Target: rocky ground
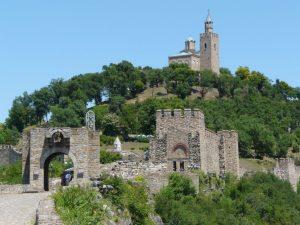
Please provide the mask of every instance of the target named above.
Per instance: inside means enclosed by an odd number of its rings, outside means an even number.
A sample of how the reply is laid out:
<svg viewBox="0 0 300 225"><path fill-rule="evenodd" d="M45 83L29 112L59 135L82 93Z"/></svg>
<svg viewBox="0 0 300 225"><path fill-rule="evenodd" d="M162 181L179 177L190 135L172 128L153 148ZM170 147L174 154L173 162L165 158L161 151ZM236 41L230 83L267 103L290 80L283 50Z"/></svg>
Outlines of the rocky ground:
<svg viewBox="0 0 300 225"><path fill-rule="evenodd" d="M33 225L35 221L35 216L36 210L38 206L39 201L45 198L50 193L30 193L26 194L12 194L0 195L0 225Z"/></svg>

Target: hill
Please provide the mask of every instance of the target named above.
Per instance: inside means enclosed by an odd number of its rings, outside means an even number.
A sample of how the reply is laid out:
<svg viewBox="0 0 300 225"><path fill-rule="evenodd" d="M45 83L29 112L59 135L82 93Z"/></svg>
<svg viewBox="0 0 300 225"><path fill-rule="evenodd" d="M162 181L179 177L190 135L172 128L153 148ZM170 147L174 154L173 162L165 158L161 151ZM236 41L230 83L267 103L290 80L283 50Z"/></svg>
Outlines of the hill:
<svg viewBox="0 0 300 225"><path fill-rule="evenodd" d="M160 69L134 67L131 63L124 61L120 63L104 66L101 72L75 76L69 80L55 79L47 86L29 94L25 93L15 99L6 122L0 129L0 143L15 144L19 134L26 126L65 126L78 127L84 125L84 117L88 106L92 106L97 118L96 124L97 128L102 130L104 135L111 136L120 135L127 141L129 134L154 134L155 126L155 110L162 108L199 108L205 113L207 127L212 130L233 129L239 131L240 155L244 157L261 158L265 156L274 157L285 156L289 150L294 153L300 152L300 93L299 89L291 87L283 81L277 80L273 83L263 74L245 67L241 67L233 74L227 69L222 69L219 76L209 71L196 72L191 70L186 66L176 64Z"/></svg>

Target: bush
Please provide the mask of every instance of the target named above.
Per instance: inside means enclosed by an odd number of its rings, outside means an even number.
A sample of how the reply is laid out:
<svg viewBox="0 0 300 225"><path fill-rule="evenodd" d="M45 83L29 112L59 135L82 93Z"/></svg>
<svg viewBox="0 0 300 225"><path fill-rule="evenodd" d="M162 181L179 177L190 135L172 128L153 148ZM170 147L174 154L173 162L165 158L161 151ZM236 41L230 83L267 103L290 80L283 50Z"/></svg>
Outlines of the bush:
<svg viewBox="0 0 300 225"><path fill-rule="evenodd" d="M21 161L19 161L15 163L10 165L4 166L0 166L0 184L21 184L22 182L22 165Z"/></svg>
<svg viewBox="0 0 300 225"><path fill-rule="evenodd" d="M104 150L100 150L100 163L105 164L114 162L122 159L122 155L120 153L110 152L103 149Z"/></svg>
<svg viewBox="0 0 300 225"><path fill-rule="evenodd" d="M108 184L113 186L114 188L112 191L104 195L104 197L110 200L113 204L119 208L128 210L130 214L132 221L134 225L153 225L153 223L149 217L149 214L153 212L153 211L148 203L148 196L146 190L146 186L141 177L138 177L135 183L130 182L126 182L122 179L118 177L109 177L104 180L104 184Z"/></svg>
<svg viewBox="0 0 300 225"><path fill-rule="evenodd" d="M101 135L100 138L100 142L106 145L113 145L114 142L116 137L109 136L103 135Z"/></svg>
<svg viewBox="0 0 300 225"><path fill-rule="evenodd" d="M226 184L223 190L218 189L210 191L200 189L199 193L195 195L191 188L191 182L180 175L176 175L170 178L170 183L158 193L155 199L155 207L156 211L162 218L165 224L194 225L202 224L206 225L215 224L259 224L263 225L270 224L286 224L299 224L300 218L300 194L295 193L288 182L279 179L272 174L258 173L253 175L245 176L239 180L231 176L226 176L225 181ZM209 185L209 180L202 176L201 183Z"/></svg>
<svg viewBox="0 0 300 225"><path fill-rule="evenodd" d="M79 224L82 225L91 225L89 224L102 225L101 221L103 220L105 215L103 211L103 206L98 197L97 198L98 193L96 191L86 187L86 188L77 187L73 186L66 189L61 189L54 194L53 197L55 202L55 206L56 210L60 216L64 224L69 225Z"/></svg>

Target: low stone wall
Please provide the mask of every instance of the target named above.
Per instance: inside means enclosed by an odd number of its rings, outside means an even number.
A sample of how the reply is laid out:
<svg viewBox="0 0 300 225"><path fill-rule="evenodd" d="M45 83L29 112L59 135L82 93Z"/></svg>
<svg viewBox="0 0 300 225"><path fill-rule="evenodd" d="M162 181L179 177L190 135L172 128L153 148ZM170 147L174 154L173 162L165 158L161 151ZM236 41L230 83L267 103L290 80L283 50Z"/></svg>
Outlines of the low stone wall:
<svg viewBox="0 0 300 225"><path fill-rule="evenodd" d="M13 146L7 145L0 145L0 165L8 165L14 163L19 160L21 160L21 153L16 150Z"/></svg>
<svg viewBox="0 0 300 225"><path fill-rule="evenodd" d="M159 191L163 186L167 185L168 181L168 177L167 164L165 163L158 164L154 164L151 162L140 162L122 161L109 164L101 165L101 173L105 173L113 176L117 176L121 177L126 180L132 180L139 176L144 177L147 181L149 189L151 193L155 193Z"/></svg>
<svg viewBox="0 0 300 225"><path fill-rule="evenodd" d="M29 185L17 184L19 185L0 185L0 194L20 194L26 192L30 191L29 190Z"/></svg>
<svg viewBox="0 0 300 225"><path fill-rule="evenodd" d="M38 207L36 214L36 225L61 225L63 224L60 218L56 212L55 209L55 207L53 199L50 197L40 201Z"/></svg>

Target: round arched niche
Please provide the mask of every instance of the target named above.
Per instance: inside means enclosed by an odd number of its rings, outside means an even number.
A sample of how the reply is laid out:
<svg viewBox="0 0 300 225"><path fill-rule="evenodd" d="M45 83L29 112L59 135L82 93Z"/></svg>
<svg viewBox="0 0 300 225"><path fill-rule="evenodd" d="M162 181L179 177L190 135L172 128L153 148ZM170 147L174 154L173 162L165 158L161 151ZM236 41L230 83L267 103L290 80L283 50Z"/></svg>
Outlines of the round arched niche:
<svg viewBox="0 0 300 225"><path fill-rule="evenodd" d="M174 158L183 159L188 158L188 150L187 146L181 143L179 143L174 146L172 154Z"/></svg>

